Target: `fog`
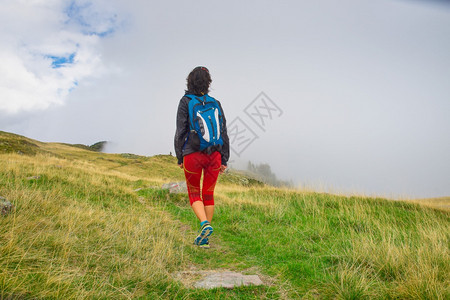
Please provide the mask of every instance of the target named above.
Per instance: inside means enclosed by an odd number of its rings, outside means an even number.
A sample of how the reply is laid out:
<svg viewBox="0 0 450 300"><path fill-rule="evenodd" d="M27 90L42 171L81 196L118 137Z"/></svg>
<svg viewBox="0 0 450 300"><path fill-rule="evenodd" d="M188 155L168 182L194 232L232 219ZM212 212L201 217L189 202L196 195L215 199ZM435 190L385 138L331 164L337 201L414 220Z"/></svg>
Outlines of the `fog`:
<svg viewBox="0 0 450 300"><path fill-rule="evenodd" d="M334 192L412 198L450 196L450 6L441 1L246 1L116 1L36 1L31 4L2 2L0 10L0 56L4 62L0 69L0 129L43 141L90 144L105 140L109 141L107 152L125 152L146 155L174 153L173 144L176 110L185 88L186 76L196 65L209 67L213 81L210 94L222 102L232 140L231 167L245 168L249 160L255 163L268 163L279 179L293 181L296 186Z"/></svg>

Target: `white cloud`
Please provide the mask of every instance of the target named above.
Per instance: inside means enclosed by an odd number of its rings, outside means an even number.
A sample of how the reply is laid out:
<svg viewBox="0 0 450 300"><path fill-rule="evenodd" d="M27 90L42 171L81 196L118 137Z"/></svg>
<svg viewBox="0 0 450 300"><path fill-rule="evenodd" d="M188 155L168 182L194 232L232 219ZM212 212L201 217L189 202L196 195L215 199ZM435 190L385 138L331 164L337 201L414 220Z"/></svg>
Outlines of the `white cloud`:
<svg viewBox="0 0 450 300"><path fill-rule="evenodd" d="M47 1L2 1L0 12L0 78L0 112L14 114L25 111L32 111L45 109L52 105L62 104L69 93L81 82L89 77L100 76L105 72L106 68L102 63L99 47L102 37L112 33L118 28L117 16L111 6L104 2L98 2L94 4L88 1Z"/></svg>

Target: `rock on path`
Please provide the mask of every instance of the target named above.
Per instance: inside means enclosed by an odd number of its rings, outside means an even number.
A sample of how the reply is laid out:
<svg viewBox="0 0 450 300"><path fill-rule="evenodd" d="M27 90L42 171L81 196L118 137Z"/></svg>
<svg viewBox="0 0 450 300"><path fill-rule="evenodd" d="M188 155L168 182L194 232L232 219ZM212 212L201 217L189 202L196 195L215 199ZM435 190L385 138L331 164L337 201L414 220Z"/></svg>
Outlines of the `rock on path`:
<svg viewBox="0 0 450 300"><path fill-rule="evenodd" d="M185 272L179 272L176 277L182 281L186 281L186 277L196 277L201 276L201 279L192 284L196 288L210 289L219 287L230 288L241 286L255 285L256 286L263 285L262 281L258 275L244 275L240 273L231 271L189 271Z"/></svg>
<svg viewBox="0 0 450 300"><path fill-rule="evenodd" d="M219 287L230 288L245 285L243 286L254 285L262 285L263 283L258 275L244 275L240 273L234 272L218 272L220 273L215 273L208 275L201 280L196 282L193 287L200 288L210 289Z"/></svg>

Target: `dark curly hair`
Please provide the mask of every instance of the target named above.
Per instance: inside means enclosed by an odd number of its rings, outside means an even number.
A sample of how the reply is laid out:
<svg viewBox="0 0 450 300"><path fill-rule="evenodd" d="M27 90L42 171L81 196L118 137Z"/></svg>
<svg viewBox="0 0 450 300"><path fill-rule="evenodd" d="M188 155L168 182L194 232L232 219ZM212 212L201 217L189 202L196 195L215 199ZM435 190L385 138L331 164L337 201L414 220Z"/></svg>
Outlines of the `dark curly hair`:
<svg viewBox="0 0 450 300"><path fill-rule="evenodd" d="M209 91L209 87L212 81L209 71L206 67L202 67L201 66L194 68L190 73L187 78L187 88L186 92L198 95L207 94Z"/></svg>

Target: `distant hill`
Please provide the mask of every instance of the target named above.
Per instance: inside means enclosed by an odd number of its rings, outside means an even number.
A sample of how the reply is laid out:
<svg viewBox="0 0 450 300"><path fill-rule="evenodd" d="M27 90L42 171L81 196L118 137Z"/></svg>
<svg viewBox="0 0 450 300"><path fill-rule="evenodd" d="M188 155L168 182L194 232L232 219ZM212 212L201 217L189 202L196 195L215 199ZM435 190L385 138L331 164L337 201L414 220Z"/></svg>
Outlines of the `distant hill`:
<svg viewBox="0 0 450 300"><path fill-rule="evenodd" d="M0 131L0 153L11 153L15 152L24 154L33 155L39 152L39 147L46 144L41 142L27 138L23 136L11 133ZM87 150L92 151L98 152L102 152L108 141L101 141L89 146L81 144L74 144L60 143L62 144Z"/></svg>
<svg viewBox="0 0 450 300"><path fill-rule="evenodd" d="M43 154L62 158L77 159L90 162L99 160L104 162L114 169L130 169L136 166L140 166L133 171L138 175L159 175L166 180L184 180L184 174L180 170L176 163L176 158L170 155L158 155L151 157L141 156L127 153L117 154L111 154L99 153L107 143L106 141L99 142L89 146L81 144L53 143L46 143L35 140L16 134L0 131L0 153L14 153L22 155L30 155ZM219 182L235 184L243 186L265 186L263 183L244 173L236 170L231 170L219 178ZM90 152L77 151L79 150L85 150ZM97 152L96 154L91 152Z"/></svg>
<svg viewBox="0 0 450 300"><path fill-rule="evenodd" d="M31 155L35 155L39 151L40 147L38 146L39 142L22 136L11 133L0 131L0 153L14 153Z"/></svg>
<svg viewBox="0 0 450 300"><path fill-rule="evenodd" d="M89 146L82 144L65 144L67 145L76 147L87 150L97 152L102 152L104 149L107 143L107 141L101 141Z"/></svg>

